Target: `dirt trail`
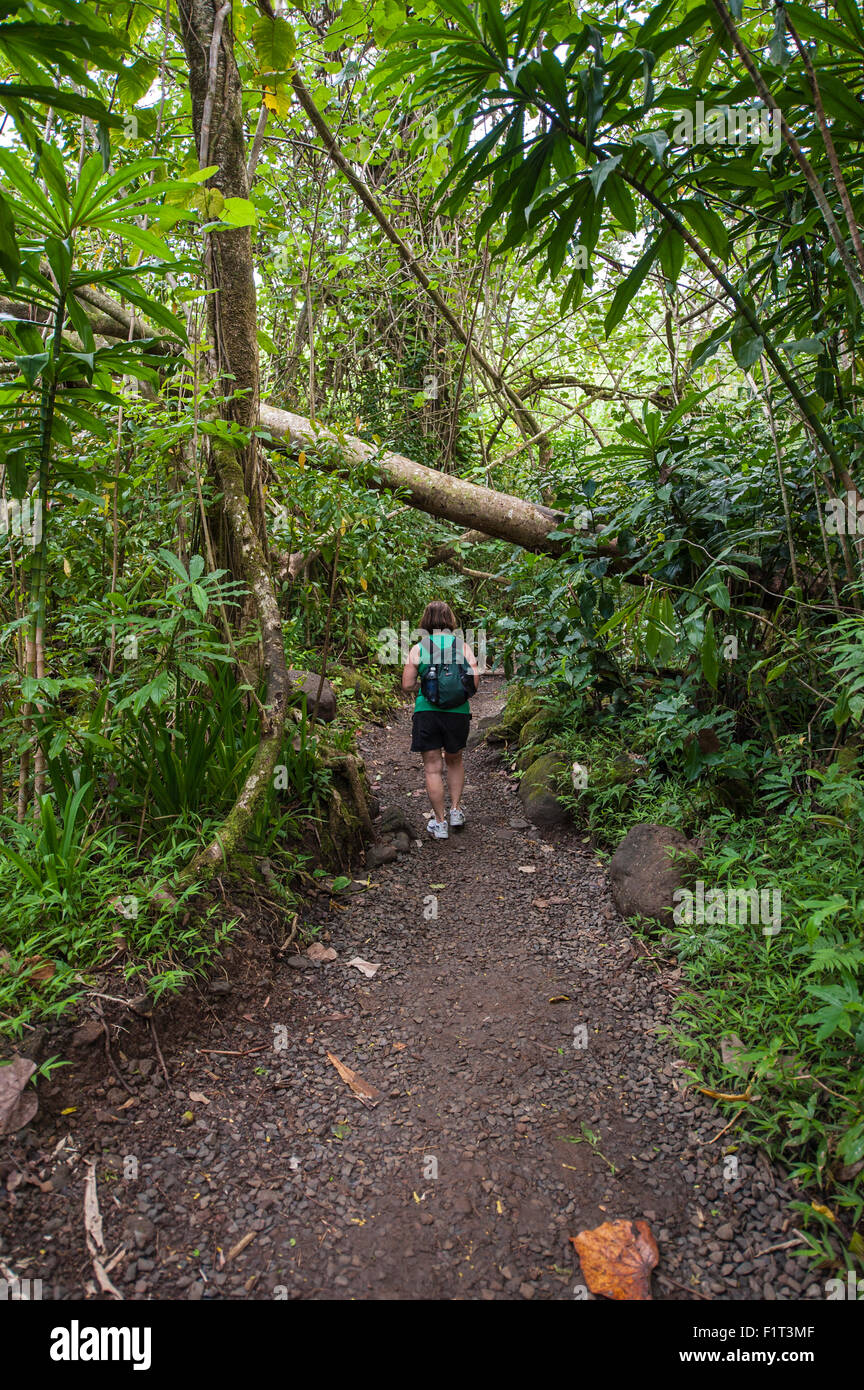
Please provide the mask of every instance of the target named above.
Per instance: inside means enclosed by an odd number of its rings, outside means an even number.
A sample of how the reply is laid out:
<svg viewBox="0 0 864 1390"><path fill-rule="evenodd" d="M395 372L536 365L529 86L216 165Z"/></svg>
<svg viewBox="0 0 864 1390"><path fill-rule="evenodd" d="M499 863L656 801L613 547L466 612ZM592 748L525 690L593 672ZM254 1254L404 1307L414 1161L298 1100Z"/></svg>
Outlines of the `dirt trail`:
<svg viewBox="0 0 864 1390"><path fill-rule="evenodd" d="M444 844L427 839L418 756L410 754L408 708L386 728L368 729L360 745L384 806L406 810L422 846L376 871L341 911L322 897L304 916L328 932L339 959L316 967L273 956L259 935L240 939L225 994L213 994L185 1037L162 1040L171 1080L165 1084L145 1035L121 1043L133 1105L106 1067L104 1083L85 1096L70 1069L49 1088L49 1112L7 1150L0 1178L26 1171L47 1180L46 1192L25 1181L2 1199L0 1256L22 1276L44 1277L46 1297L81 1298L93 1283L81 1216L85 1157L95 1159L108 1251L127 1246L111 1277L126 1298L375 1298L566 1299L579 1296L582 1277L569 1236L609 1219L647 1219L661 1248L653 1289L659 1299L821 1297L787 1249L766 1251L795 1239L787 1206L794 1193L765 1159L739 1149L724 1178L723 1116L685 1086L682 1061L657 1031L667 1022L677 978L645 958L614 911L603 870L573 830L540 833L523 821L516 789L492 749L474 747L468 753L467 828ZM330 1052L382 1094L373 1107L356 1097L328 1059ZM475 709L475 719L501 705L501 687L488 681ZM381 966L371 980L346 963L357 955Z"/></svg>

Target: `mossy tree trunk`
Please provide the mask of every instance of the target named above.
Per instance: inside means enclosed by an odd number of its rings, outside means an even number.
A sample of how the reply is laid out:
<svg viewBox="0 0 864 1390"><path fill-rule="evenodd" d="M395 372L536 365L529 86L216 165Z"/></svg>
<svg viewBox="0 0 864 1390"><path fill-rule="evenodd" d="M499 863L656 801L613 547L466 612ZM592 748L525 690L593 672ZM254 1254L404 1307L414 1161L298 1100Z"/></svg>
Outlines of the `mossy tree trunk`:
<svg viewBox="0 0 864 1390"><path fill-rule="evenodd" d="M206 880L223 864L242 841L258 805L268 793L283 739L289 685L278 604L268 561L260 457L255 436L235 447L222 442L211 442L209 463L222 494L222 509L233 569L248 587L259 624L266 689L260 741L252 766L236 801L208 845L194 858L183 876L187 880ZM200 166L219 165L209 184L227 198L247 198L246 145L240 77L234 55L230 4L222 0L179 0L180 26L189 68L189 83L196 143ZM259 386L256 304L250 227L217 230L208 235L206 259L211 377L219 381L224 395L234 397L222 407L223 418L249 431L257 422Z"/></svg>

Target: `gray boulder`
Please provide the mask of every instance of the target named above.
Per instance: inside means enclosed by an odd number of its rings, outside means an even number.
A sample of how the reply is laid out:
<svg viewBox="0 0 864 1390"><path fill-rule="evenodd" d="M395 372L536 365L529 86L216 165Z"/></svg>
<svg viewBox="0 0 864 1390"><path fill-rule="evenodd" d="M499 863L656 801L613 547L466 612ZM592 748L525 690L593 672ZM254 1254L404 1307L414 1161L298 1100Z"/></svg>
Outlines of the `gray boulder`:
<svg viewBox="0 0 864 1390"><path fill-rule="evenodd" d="M381 813L380 826L381 832L385 834L389 833L396 834L401 832L410 837L414 834L412 825L406 813L401 808L393 806L386 809Z"/></svg>
<svg viewBox="0 0 864 1390"><path fill-rule="evenodd" d="M315 704L320 678L320 674L306 672L290 669L288 673L290 685L294 696L298 701L301 693L306 695L307 712L311 716ZM336 715L337 702L336 693L329 680L324 679L318 711L318 719L323 722L332 722Z"/></svg>
<svg viewBox="0 0 864 1390"><path fill-rule="evenodd" d="M566 765L557 754L547 753L536 759L527 767L520 781L519 793L525 815L529 821L538 826L548 826L564 822L568 817L568 812L557 798L556 789L566 770Z"/></svg>
<svg viewBox="0 0 864 1390"><path fill-rule="evenodd" d="M396 860L398 851L394 843L381 843L371 846L366 852L366 868L373 869Z"/></svg>
<svg viewBox="0 0 864 1390"><path fill-rule="evenodd" d="M495 714L473 719L468 740L468 746L473 747L485 741L491 744L502 744L506 742L508 735L504 732L499 732L500 714Z"/></svg>
<svg viewBox="0 0 864 1390"><path fill-rule="evenodd" d="M684 873L687 866L678 856L683 852L692 857L696 848L682 832L674 828L656 824L640 823L631 828L614 853L608 867L612 894L619 913L624 917L641 917L672 925L675 890L684 886Z"/></svg>

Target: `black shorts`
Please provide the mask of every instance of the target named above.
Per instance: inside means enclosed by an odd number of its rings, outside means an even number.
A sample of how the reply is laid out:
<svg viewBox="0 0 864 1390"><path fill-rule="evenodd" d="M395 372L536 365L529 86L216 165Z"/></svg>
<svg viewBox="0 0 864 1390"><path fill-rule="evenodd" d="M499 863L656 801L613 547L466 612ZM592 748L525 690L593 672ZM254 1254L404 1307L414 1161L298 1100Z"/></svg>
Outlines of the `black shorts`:
<svg viewBox="0 0 864 1390"><path fill-rule="evenodd" d="M422 710L414 713L412 721L412 733L411 752L421 752L439 750L443 748L447 753L455 753L464 749L467 743L470 728L471 714Z"/></svg>

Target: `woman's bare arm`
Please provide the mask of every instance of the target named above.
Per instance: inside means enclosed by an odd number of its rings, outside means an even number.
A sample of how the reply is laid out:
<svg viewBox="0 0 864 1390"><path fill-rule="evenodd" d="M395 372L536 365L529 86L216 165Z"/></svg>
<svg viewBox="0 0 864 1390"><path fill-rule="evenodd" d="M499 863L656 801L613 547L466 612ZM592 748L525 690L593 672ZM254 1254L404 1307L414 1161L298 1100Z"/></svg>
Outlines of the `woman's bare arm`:
<svg viewBox="0 0 864 1390"><path fill-rule="evenodd" d="M401 684L403 692L410 694L416 690L419 676L419 645L415 645L410 651L402 673Z"/></svg>
<svg viewBox="0 0 864 1390"><path fill-rule="evenodd" d="M479 689L480 675L478 663L471 647L465 642L463 646L464 659L470 666L474 674L475 692Z"/></svg>

